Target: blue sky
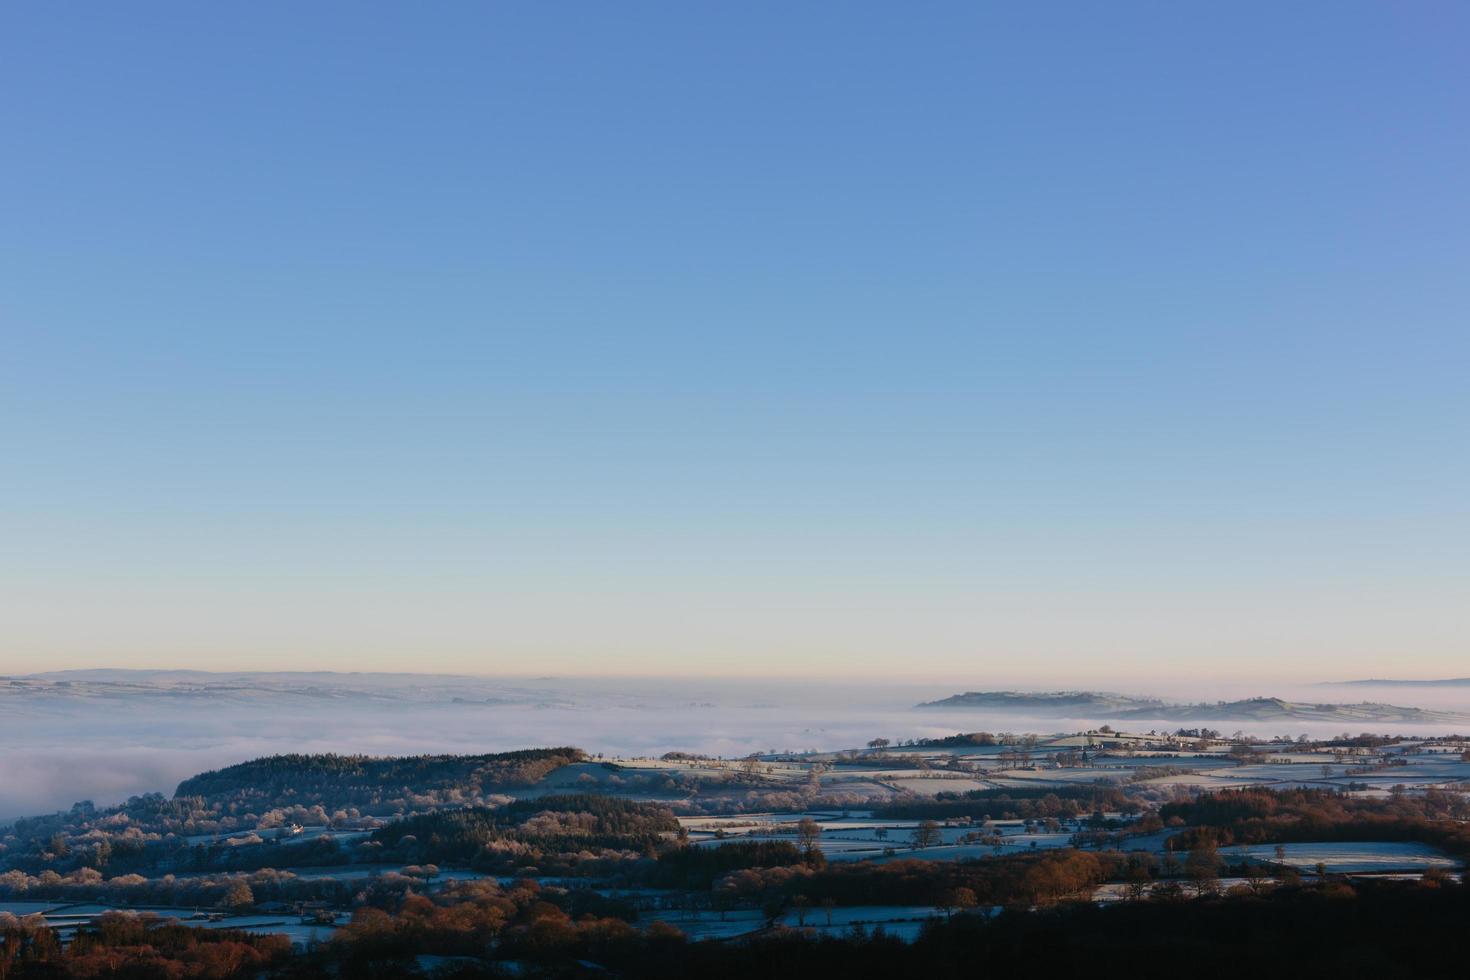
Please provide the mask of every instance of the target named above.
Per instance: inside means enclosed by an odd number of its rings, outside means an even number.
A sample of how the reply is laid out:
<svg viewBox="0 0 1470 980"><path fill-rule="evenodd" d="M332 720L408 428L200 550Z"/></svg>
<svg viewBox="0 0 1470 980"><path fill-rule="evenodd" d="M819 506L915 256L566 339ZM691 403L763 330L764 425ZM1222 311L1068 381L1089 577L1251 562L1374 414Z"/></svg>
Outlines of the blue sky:
<svg viewBox="0 0 1470 980"><path fill-rule="evenodd" d="M1470 15L1461 4L432 4L147 4L9 4L0 14L0 671L95 665L435 669L502 673L768 673L996 677L1463 674L1469 593L1470 89L1462 58Z"/></svg>

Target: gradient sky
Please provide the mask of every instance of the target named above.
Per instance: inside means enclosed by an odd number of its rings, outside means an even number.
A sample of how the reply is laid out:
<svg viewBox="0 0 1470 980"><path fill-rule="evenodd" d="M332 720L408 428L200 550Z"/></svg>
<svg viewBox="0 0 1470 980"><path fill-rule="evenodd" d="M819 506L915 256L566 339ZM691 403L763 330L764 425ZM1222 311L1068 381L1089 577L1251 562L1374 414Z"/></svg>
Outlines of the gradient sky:
<svg viewBox="0 0 1470 980"><path fill-rule="evenodd" d="M1333 3L5 4L0 20L0 673L95 665L433 670L497 673L774 673L998 678L1427 676L1469 673L1470 542L1470 7L1460 3Z"/></svg>

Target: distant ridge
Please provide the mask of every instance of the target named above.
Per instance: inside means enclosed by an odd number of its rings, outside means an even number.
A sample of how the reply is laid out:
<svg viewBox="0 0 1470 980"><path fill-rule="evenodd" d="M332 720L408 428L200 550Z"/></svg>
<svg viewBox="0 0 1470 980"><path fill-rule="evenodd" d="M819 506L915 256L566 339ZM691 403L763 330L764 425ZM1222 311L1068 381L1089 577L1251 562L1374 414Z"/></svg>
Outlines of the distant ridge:
<svg viewBox="0 0 1470 980"><path fill-rule="evenodd" d="M938 701L921 703L919 707L942 707L993 708L1004 710L1045 711L1049 713L1062 714L1080 709L1087 712L1113 712L1166 708L1168 703L1160 699L1117 694L1108 692L1080 691L1034 692L1002 691L972 692L952 696Z"/></svg>
<svg viewBox="0 0 1470 980"><path fill-rule="evenodd" d="M1470 687L1470 677L1465 678L1437 679L1366 679L1343 681L1323 682L1327 685L1338 686L1392 686L1415 687Z"/></svg>
<svg viewBox="0 0 1470 980"><path fill-rule="evenodd" d="M1056 716L1087 716L1123 720L1222 721L1256 721L1301 720L1352 723L1385 723L1460 725L1470 724L1470 715L1372 702L1348 704L1292 702L1270 696L1211 703L1172 703L1157 699L1097 692L997 692L969 692L922 704L918 708L967 708L1040 713Z"/></svg>

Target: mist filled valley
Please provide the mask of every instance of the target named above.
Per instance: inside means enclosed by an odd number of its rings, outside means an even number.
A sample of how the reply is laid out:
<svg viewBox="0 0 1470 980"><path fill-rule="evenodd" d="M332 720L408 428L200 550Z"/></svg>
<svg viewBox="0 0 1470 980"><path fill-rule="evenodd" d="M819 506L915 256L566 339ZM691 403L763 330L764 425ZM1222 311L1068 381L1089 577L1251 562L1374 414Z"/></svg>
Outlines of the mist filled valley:
<svg viewBox="0 0 1470 980"><path fill-rule="evenodd" d="M140 793L171 792L182 779L201 771L278 753L309 752L379 755L491 752L568 743L613 757L656 757L671 750L740 759L752 752L835 751L882 737L896 741L980 730L1044 735L1113 726L1165 730L1200 724L1261 737L1384 730L1436 734L1470 730L1454 713L1470 713L1470 684L1152 684L1141 682L1071 688L1193 706L1271 696L1296 704L1387 704L1443 713L1446 719L1424 725L1351 714L1325 718L1317 714L1225 717L1159 710L1157 719L1129 704L1126 725L1094 704L1054 703L1024 693L1063 691L1056 683L984 685L975 681L945 682L689 679L501 678L416 674L84 670L0 678L0 737L8 750L0 754L0 819L41 813L87 799L104 806ZM1016 693L1009 705L971 707L930 704L978 688Z"/></svg>

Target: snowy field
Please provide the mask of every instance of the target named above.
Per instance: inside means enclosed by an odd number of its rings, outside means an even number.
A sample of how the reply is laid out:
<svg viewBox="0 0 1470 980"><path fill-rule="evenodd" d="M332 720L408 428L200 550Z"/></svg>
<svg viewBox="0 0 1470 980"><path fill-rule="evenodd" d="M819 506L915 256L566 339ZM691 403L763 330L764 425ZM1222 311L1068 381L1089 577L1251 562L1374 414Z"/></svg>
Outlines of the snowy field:
<svg viewBox="0 0 1470 980"><path fill-rule="evenodd" d="M943 915L938 909L927 906L851 906L835 907L829 910L814 906L806 910L804 928L818 932L843 933L855 927L871 930L881 926L886 933L908 940L916 939L926 922ZM643 914L638 922L662 921L675 926L694 939L728 938L748 934L764 928L767 920L758 910L742 909L723 913L703 911L696 914L685 910L667 910ZM777 921L785 927L801 928L797 911L789 908Z"/></svg>
<svg viewBox="0 0 1470 980"><path fill-rule="evenodd" d="M189 926L212 929L235 929L263 935L284 935L297 944L327 940L334 930L333 926L302 924L297 916L286 914L262 915L234 915L215 920L202 917L200 910L192 908L156 908L120 910L109 905L88 903L74 904L0 900L0 912L9 912L18 916L42 914L50 927L56 930L65 943L80 928L99 916L112 911L126 911L155 915L164 919L176 919Z"/></svg>
<svg viewBox="0 0 1470 980"><path fill-rule="evenodd" d="M1324 842L1284 844L1285 858L1277 859L1274 845L1242 845L1220 848L1220 854L1228 860L1237 860L1242 857L1269 863L1281 862L1304 871L1311 871L1321 862L1329 873L1421 872L1431 868L1450 870L1460 868L1460 862L1436 849L1418 842Z"/></svg>

